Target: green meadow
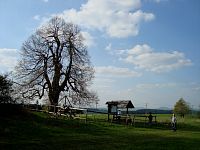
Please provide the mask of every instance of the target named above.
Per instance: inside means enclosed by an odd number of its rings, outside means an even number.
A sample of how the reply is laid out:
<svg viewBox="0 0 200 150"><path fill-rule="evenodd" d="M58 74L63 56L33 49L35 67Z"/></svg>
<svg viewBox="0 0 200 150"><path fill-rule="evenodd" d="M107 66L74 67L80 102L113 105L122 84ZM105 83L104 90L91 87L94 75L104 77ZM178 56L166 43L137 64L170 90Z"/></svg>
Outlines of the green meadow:
<svg viewBox="0 0 200 150"><path fill-rule="evenodd" d="M106 121L108 115L98 115L92 114L88 115L88 122L85 123L83 120L73 120L60 117L59 118L55 118L46 113L38 112L31 112L21 111L23 112L5 115L0 115L0 149L3 150L17 149L22 150L68 150L107 150L105 149L114 150L118 149L121 150L133 150L146 149L159 150L157 149L182 150L200 150L200 119L195 116L187 116L183 119L178 117L178 129L175 133L169 128L171 127L161 124L170 121L170 115L157 115L157 120L159 125L148 126L143 124L136 126L121 124L110 123Z"/></svg>

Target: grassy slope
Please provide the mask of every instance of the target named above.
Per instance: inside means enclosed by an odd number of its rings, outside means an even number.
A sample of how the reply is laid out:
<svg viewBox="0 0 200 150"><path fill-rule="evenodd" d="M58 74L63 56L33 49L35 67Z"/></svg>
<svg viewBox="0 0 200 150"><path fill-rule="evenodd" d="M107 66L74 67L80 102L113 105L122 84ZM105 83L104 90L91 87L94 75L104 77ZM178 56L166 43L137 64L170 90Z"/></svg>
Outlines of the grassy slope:
<svg viewBox="0 0 200 150"><path fill-rule="evenodd" d="M184 119L184 124L180 124L180 128L177 132L173 132L170 130L157 129L149 128L140 128L128 127L123 125L119 125L102 122L85 123L73 120L55 119L50 118L48 115L41 113L25 113L21 114L16 114L18 115L4 117L0 116L0 149L21 149L19 150L28 149L51 149L84 149L93 149L97 150L110 149L152 149L168 149L172 150L174 149L178 150L189 149L195 150L196 149L200 149L200 123L199 119L191 119L187 118L186 121ZM191 124L189 120L192 120Z"/></svg>

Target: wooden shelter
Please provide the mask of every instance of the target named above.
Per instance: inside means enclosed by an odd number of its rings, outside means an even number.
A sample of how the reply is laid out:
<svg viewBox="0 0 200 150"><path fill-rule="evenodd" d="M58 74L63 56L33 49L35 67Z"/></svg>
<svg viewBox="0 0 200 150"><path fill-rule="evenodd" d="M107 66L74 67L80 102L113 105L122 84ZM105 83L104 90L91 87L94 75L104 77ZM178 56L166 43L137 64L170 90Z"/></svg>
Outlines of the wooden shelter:
<svg viewBox="0 0 200 150"><path fill-rule="evenodd" d="M129 108L134 108L134 106L131 101L132 100L122 100L118 101L109 101L105 103L108 105L108 121L110 120L109 117L109 115L113 115L113 119L117 119L120 114L121 116L121 109L126 109L126 115L128 115L128 112Z"/></svg>

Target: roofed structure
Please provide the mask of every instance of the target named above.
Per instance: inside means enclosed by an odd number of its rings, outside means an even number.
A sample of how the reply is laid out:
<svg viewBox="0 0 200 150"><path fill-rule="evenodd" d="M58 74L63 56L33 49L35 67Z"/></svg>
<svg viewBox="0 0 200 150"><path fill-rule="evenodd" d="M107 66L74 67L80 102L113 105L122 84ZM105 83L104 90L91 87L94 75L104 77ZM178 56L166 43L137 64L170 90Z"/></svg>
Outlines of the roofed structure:
<svg viewBox="0 0 200 150"><path fill-rule="evenodd" d="M126 114L128 114L128 109L130 108L134 108L134 106L131 101L132 100L121 100L117 101L109 101L105 103L108 105L108 119L109 121L109 116L110 114L114 116L112 117L115 118L119 115L120 115L121 111L120 109L126 109Z"/></svg>

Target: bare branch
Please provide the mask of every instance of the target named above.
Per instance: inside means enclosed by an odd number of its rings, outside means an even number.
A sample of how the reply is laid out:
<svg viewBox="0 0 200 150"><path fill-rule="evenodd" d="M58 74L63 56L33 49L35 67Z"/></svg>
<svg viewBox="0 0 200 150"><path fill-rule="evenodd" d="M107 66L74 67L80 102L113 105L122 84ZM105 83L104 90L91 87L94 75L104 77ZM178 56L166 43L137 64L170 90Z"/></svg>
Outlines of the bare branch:
<svg viewBox="0 0 200 150"><path fill-rule="evenodd" d="M22 58L17 67L17 80L23 88L21 92L23 96L27 96L31 98L37 97L42 98L45 94L48 95L50 103L54 105L58 104L60 95L62 91L74 93L73 95L81 99L82 98L89 102L92 94L87 90L87 86L91 83L92 77L93 79L94 70L90 62L90 58L86 49L83 43L83 39L81 35L80 30L77 25L71 23L67 23L62 19L58 17L54 17L45 25L40 28L26 41L24 43L21 50L21 54Z"/></svg>

